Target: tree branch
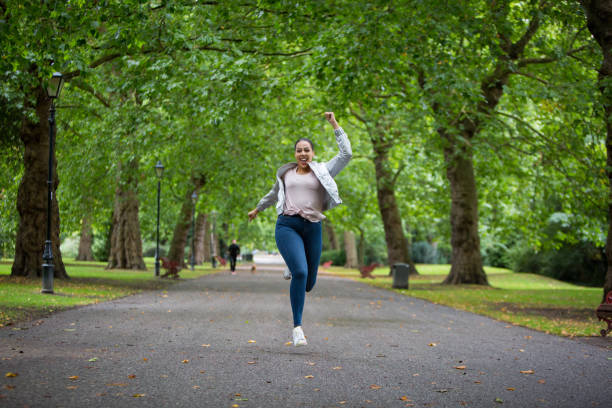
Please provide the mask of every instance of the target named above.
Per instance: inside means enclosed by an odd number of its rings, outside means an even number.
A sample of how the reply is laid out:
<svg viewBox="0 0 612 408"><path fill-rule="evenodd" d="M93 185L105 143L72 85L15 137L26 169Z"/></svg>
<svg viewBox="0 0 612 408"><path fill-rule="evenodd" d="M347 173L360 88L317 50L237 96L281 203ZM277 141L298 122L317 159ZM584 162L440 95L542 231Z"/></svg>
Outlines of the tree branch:
<svg viewBox="0 0 612 408"><path fill-rule="evenodd" d="M513 74L524 76L535 80L540 82L546 85L549 85L549 82L536 76L532 74L520 71L514 71Z"/></svg>
<svg viewBox="0 0 612 408"><path fill-rule="evenodd" d="M238 50L243 53L252 54L257 54L265 56L273 56L292 57L296 57L311 54L312 47L303 50L291 52L261 52L257 50L245 49ZM224 48L209 46L199 46L195 49L201 50L214 51L223 53L233 51L228 48ZM187 48L183 48L184 51L191 51L191 49ZM237 39L233 41L238 41Z"/></svg>
<svg viewBox="0 0 612 408"><path fill-rule="evenodd" d="M106 108L111 108L110 102L101 94L96 92L90 85L79 79L78 78L74 78L71 82L73 84L78 88L79 88L86 92L91 94L92 95L103 104Z"/></svg>
<svg viewBox="0 0 612 408"><path fill-rule="evenodd" d="M406 167L406 166L405 162L402 161L398 169L393 176L391 182L394 187L400 174Z"/></svg>
<svg viewBox="0 0 612 408"><path fill-rule="evenodd" d="M520 60L518 61L517 65L520 67L526 66L532 64L543 64L553 62L558 60L562 57L546 57L542 58L531 58ZM590 43L575 49L570 50L566 53L561 56L571 56L576 53L580 52L590 47Z"/></svg>

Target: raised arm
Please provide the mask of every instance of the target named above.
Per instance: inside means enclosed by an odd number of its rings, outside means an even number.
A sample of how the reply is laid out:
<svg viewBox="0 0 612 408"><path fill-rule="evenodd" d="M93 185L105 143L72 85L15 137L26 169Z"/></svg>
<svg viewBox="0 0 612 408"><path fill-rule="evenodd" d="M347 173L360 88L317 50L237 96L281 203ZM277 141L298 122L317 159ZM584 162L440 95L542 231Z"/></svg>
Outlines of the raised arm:
<svg viewBox="0 0 612 408"><path fill-rule="evenodd" d="M339 152L336 156L326 163L326 166L331 176L334 177L348 164L352 157L352 151L350 142L344 130L338 125L333 112L326 112L325 117L334 129L334 133L338 146Z"/></svg>

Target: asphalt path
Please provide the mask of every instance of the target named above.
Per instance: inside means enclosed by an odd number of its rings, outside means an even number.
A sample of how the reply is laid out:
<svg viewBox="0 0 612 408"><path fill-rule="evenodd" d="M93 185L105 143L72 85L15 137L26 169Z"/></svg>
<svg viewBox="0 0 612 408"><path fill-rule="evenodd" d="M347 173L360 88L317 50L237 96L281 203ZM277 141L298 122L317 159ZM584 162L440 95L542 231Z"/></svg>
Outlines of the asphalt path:
<svg viewBox="0 0 612 408"><path fill-rule="evenodd" d="M304 329L309 345L297 348L287 344L291 339L291 316L287 281L283 280L278 265L267 269L259 265L255 275L244 269L234 276L226 272L177 283L166 291L148 292L112 301L69 310L38 320L0 329L0 407L458 407L609 407L612 400L612 351L606 342L601 346L545 334L375 288L346 279L321 275L313 292L307 296L304 314Z"/></svg>

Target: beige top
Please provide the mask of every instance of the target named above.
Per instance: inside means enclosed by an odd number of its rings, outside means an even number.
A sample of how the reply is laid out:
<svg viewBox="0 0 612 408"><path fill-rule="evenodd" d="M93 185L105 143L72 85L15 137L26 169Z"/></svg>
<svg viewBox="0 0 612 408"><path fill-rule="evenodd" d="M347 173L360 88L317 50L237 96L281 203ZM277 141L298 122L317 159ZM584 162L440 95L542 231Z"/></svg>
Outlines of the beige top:
<svg viewBox="0 0 612 408"><path fill-rule="evenodd" d="M287 171L284 175L285 193L286 197L283 214L286 215L299 215L312 222L318 222L326 218L322 213L325 190L317 178L312 171L306 174L297 174L297 167Z"/></svg>

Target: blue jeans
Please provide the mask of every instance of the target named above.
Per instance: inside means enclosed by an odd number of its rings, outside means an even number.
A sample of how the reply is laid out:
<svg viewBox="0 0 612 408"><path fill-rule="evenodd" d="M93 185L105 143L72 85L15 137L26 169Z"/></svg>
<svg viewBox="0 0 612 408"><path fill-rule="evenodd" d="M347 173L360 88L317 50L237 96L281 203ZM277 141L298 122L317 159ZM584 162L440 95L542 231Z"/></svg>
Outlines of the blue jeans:
<svg viewBox="0 0 612 408"><path fill-rule="evenodd" d="M311 222L299 216L290 216L280 215L277 221L275 235L277 246L292 275L290 287L290 300L293 314L294 328L301 325L306 292L311 291L315 285L322 248L322 233L321 222Z"/></svg>

